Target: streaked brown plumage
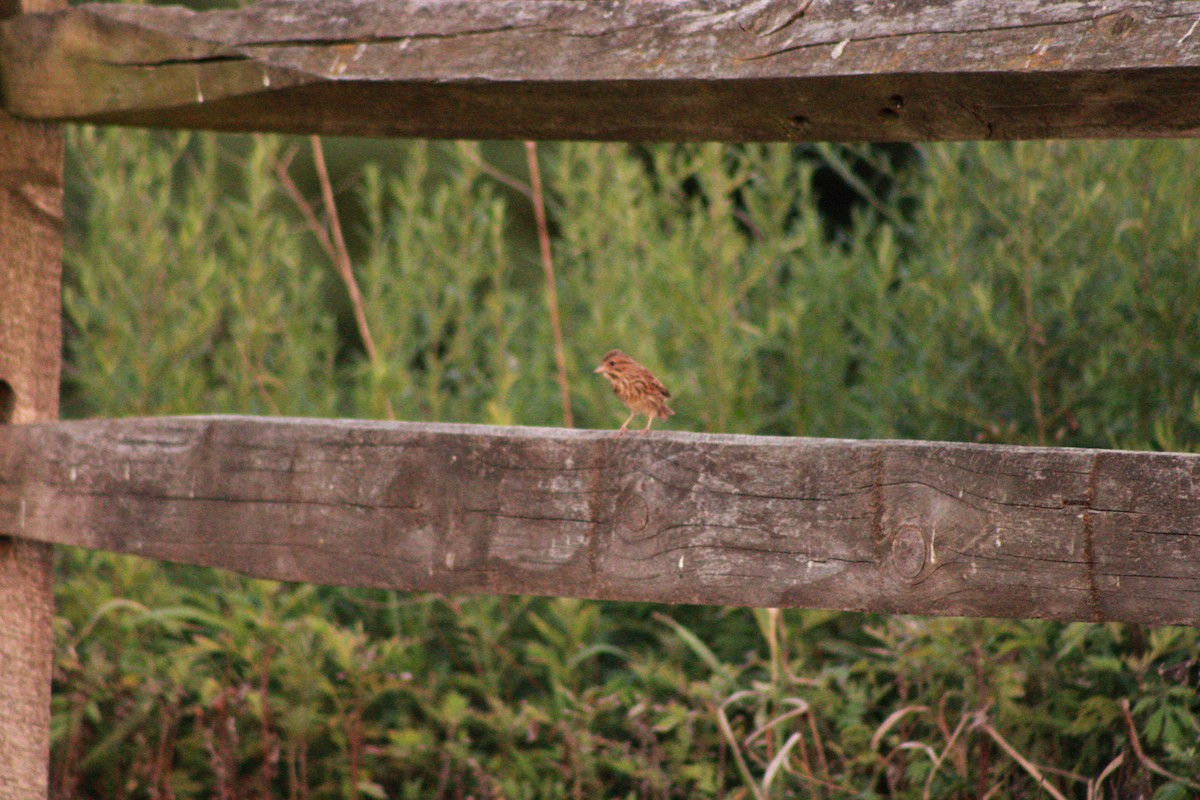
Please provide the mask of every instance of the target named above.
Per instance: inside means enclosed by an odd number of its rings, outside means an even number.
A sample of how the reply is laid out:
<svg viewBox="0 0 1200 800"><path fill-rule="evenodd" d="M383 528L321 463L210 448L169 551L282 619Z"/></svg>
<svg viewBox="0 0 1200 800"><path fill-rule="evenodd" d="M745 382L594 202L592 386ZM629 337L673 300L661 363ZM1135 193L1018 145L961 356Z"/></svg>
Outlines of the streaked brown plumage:
<svg viewBox="0 0 1200 800"><path fill-rule="evenodd" d="M637 414L646 414L649 420L641 433L648 431L655 418L666 419L675 412L667 406L666 399L672 396L663 384L645 367L621 351L615 349L606 354L594 372L603 375L609 380L614 392L631 413L616 435L621 436Z"/></svg>

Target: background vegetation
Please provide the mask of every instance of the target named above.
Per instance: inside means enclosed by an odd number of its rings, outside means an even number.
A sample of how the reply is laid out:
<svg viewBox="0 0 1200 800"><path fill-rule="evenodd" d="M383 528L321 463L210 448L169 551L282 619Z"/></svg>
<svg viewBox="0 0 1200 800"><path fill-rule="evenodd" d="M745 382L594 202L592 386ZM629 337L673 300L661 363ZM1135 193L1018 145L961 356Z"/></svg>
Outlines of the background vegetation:
<svg viewBox="0 0 1200 800"><path fill-rule="evenodd" d="M620 604L519 597L440 597L280 584L94 552L59 550L52 776L55 797L732 798L1187 798L1200 791L1200 643L1195 629ZM672 429L844 437L891 437L1192 450L1200 433L1199 151L1193 142L946 145L906 149L769 146L564 144L540 147L574 420L583 427L614 427L623 416L591 366L617 345L651 366L678 397ZM66 408L73 417L221 412L561 425L553 340L519 145L333 142L328 147L345 250L340 250L306 140L83 130L70 132ZM350 264L363 296L358 320L337 266Z"/></svg>

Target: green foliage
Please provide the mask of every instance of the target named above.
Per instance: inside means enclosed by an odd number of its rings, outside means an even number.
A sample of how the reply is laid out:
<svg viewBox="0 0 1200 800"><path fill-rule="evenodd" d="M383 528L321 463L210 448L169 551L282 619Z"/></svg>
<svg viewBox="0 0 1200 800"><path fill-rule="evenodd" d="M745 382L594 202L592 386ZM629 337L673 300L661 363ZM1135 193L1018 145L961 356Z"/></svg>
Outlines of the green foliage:
<svg viewBox="0 0 1200 800"><path fill-rule="evenodd" d="M365 166L361 196L366 223L363 237L368 245L361 267L368 321L375 334L381 357L376 364L362 363L352 374L351 406L373 416L382 416L390 398L400 419L480 419L497 424L513 423L509 394L518 377L512 341L528 312L529 299L508 290L511 257L505 242L505 207L474 167L465 162L445 180L431 181L429 147L409 147L409 156L399 174L385 178L376 164Z"/></svg>
<svg viewBox="0 0 1200 800"><path fill-rule="evenodd" d="M53 733L55 797L954 798L1051 796L1030 768L1067 797L1188 797L1200 768L1200 642L1192 629L647 606L544 598L449 598L271 583L210 571L73 550L60 551ZM677 397L673 428L795 435L932 438L1190 449L1200 433L1200 354L1197 350L1200 230L1191 194L1200 177L1194 144L1140 143L953 145L922 148L917 163L900 170L869 149L571 144L542 148L574 413L584 426L611 427L622 417L591 365L616 345L653 367ZM361 165L337 196L376 353L368 356L343 285L278 176L288 154L282 139L76 130L70 135L71 223L67 260L68 406L76 416L221 412L551 424L561 419L542 273L521 233L528 203L493 178L501 146L395 144L397 166ZM813 173L823 167L848 175L868 162L879 180L857 182L865 201L840 228L821 217Z"/></svg>
<svg viewBox="0 0 1200 800"><path fill-rule="evenodd" d="M283 202L269 168L279 157L280 141L260 136L251 142L238 180L222 180L222 153L214 137L115 135L85 128L72 134L74 165L87 184L80 244L66 249L65 260L70 279L64 290L65 315L78 334L70 338L68 378L83 411L113 416L230 411L249 413L326 416L338 413L337 385L331 381L337 344L333 318L322 301L324 274L305 259L295 227L280 211Z"/></svg>
<svg viewBox="0 0 1200 800"><path fill-rule="evenodd" d="M1189 199L1200 173L1191 162L1191 144L1159 142L1073 144L1057 142L987 147L956 145L929 148L915 227L922 234L921 259L911 259L902 283L903 344L916 361L910 380L906 434L955 439L982 438L1014 442L1141 448L1190 449L1200 437L1200 358L1195 336L1200 327L1200 274L1192 266L1200 239L1200 212Z"/></svg>
<svg viewBox="0 0 1200 800"><path fill-rule="evenodd" d="M889 229L866 226L846 244L826 240L812 187L813 160L798 159L788 147L662 147L650 150L645 165L624 145L561 145L551 179L559 204L559 257L564 266L565 337L574 345L570 365L581 373L609 348L619 346L646 360L680 399L674 424L690 429L749 433L868 434L872 404L863 404L864 386L846 380L862 342L847 343L847 330L861 324L863 337L879 336L878 304L885 299L896 255ZM590 380L583 385L583 425L606 427L616 414L605 384Z"/></svg>

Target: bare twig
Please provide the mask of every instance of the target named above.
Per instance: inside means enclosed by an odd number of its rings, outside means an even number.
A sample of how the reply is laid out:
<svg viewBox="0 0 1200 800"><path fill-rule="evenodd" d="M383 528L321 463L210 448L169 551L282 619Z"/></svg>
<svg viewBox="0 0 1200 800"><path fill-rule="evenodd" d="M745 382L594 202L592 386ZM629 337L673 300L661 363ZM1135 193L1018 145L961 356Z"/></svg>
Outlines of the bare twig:
<svg viewBox="0 0 1200 800"><path fill-rule="evenodd" d="M768 765L763 777L762 788L764 795L769 796L771 785L779 770L783 765L787 757L789 752L798 742L802 741L802 734L799 732L794 732L786 741Z"/></svg>
<svg viewBox="0 0 1200 800"><path fill-rule="evenodd" d="M884 737L889 730L905 716L911 713L921 713L928 712L930 709L926 706L916 705L918 706L907 706L895 711L886 718L877 728L870 741L869 748L872 750L876 750Z"/></svg>
<svg viewBox="0 0 1200 800"><path fill-rule="evenodd" d="M366 317L362 296L353 272L336 207L334 195L325 160L320 136L314 135L310 137L317 176L321 187L328 225L334 247L335 265L348 291L359 331L369 361L373 364L377 364L378 356Z"/></svg>
<svg viewBox="0 0 1200 800"><path fill-rule="evenodd" d="M570 402L570 393L561 328L557 292L543 192L538 162L536 142L526 141L526 149L533 195L532 201L538 232L542 261L545 274L547 298L551 321L563 413L564 426L570 428L574 426Z"/></svg>
<svg viewBox="0 0 1200 800"><path fill-rule="evenodd" d="M929 800L932 783L942 764L950 753L958 737L972 716L968 713L964 712L954 730L947 738L946 745L936 759L926 780L923 791L923 800ZM939 718L942 710L939 706Z"/></svg>
<svg viewBox="0 0 1200 800"><path fill-rule="evenodd" d="M535 202L533 189L530 185L516 178L510 174L494 166L482 158L464 142L457 142L456 145L461 156L469 161L483 172L497 181L513 189L528 198L531 202Z"/></svg>
<svg viewBox="0 0 1200 800"><path fill-rule="evenodd" d="M1089 782L1087 790L1087 800L1103 800L1103 796L1100 790L1101 785L1107 777L1124 763L1126 753L1122 752L1117 757L1113 759L1097 778Z"/></svg>
<svg viewBox="0 0 1200 800"><path fill-rule="evenodd" d="M788 719L807 713L810 709L809 703L798 698L787 698L783 704L794 706L792 710L779 715L756 729L743 740L742 747L749 748L755 740L772 730Z"/></svg>
<svg viewBox="0 0 1200 800"><path fill-rule="evenodd" d="M1123 698L1118 702L1125 719L1129 733L1131 745L1140 763L1148 770L1190 788L1200 790L1200 784L1175 775L1160 766L1148 757L1143 750L1136 729L1127 698Z"/></svg>
<svg viewBox="0 0 1200 800"><path fill-rule="evenodd" d="M937 762L938 758L938 754L934 751L932 747L922 742L912 741L907 741L901 743L895 747L885 760L890 759L891 755L897 751L908 750L918 750L926 754L932 762Z"/></svg>
<svg viewBox="0 0 1200 800"><path fill-rule="evenodd" d="M823 742L820 736L816 723L816 718L814 714L808 714L807 719L813 740L814 748L817 755L817 760L824 778L824 785L837 788L832 782L832 776L827 758L825 752Z"/></svg>
<svg viewBox="0 0 1200 800"><path fill-rule="evenodd" d="M369 362L377 370L380 366L379 357L365 312L365 304L354 274L336 207L333 190L326 164L320 137L313 134L311 141L316 173L321 187L326 221L321 220L312 204L306 199L291 177L289 167L297 152L294 147L274 165L281 185L304 217L306 225L330 259L347 290L361 340ZM387 417L395 420L395 414L390 397L384 396Z"/></svg>
<svg viewBox="0 0 1200 800"><path fill-rule="evenodd" d="M733 694L718 706L716 713L718 727L733 753L736 765L744 783L753 795L756 800L765 800L764 795L754 779L730 724L725 710L728 706L745 697L754 696L756 692L749 690L743 690Z"/></svg>
<svg viewBox="0 0 1200 800"><path fill-rule="evenodd" d="M281 410L272 398L266 384L270 376L263 369L259 369L251 360L249 355L246 351L247 346L244 340L239 340L236 349L244 370L253 377L254 384L262 401L268 409L270 413L277 416L281 414ZM275 383L279 386L280 382L275 378Z"/></svg>
<svg viewBox="0 0 1200 800"><path fill-rule="evenodd" d="M1067 798L1050 783L1042 773L1038 766L1027 759L1001 736L986 720L985 711L977 712L976 721L972 724L972 728L986 733L1014 760L1035 780L1039 789L1045 791L1057 800L1067 800Z"/></svg>
<svg viewBox="0 0 1200 800"><path fill-rule="evenodd" d="M305 219L306 226L315 237L332 262L336 262L336 253L327 229L321 222L311 204L306 199L295 183L290 174L290 165L298 151L298 147L293 146L282 158L275 162L275 170L282 186Z"/></svg>

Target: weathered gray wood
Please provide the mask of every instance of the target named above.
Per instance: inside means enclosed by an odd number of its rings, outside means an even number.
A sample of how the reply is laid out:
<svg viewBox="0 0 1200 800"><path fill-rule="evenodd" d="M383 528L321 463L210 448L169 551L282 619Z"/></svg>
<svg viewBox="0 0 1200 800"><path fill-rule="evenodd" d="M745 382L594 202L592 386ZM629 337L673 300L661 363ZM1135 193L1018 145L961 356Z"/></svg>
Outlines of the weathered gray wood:
<svg viewBox="0 0 1200 800"><path fill-rule="evenodd" d="M614 438L611 432L396 423L211 417L73 422L0 430L0 533L231 569L274 579L448 592L542 594L643 601L848 609L901 613L1199 624L1200 620L1200 456L919 442L826 440L669 433Z"/></svg>
<svg viewBox="0 0 1200 800"><path fill-rule="evenodd" d="M49 420L57 417L61 342L60 283L62 239L62 136L55 126L20 122L0 111L0 430L11 424ZM0 536L0 798L7 800L45 800L48 791L51 673L53 650L52 554L49 545ZM0 15L46 9L64 4L51 0L0 0Z"/></svg>
<svg viewBox="0 0 1200 800"><path fill-rule="evenodd" d="M804 0L593 0L321 0L267 0L245 9L197 13L173 7L101 4L7 22L0 33L0 93L11 112L38 119L67 119L153 126L391 136L653 140L857 140L896 141L1094 137L1195 136L1200 129L1200 0L1008 0L895 0L885 3L814 0L802 14Z"/></svg>

